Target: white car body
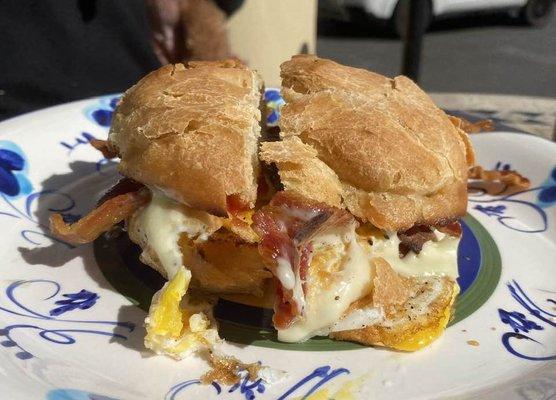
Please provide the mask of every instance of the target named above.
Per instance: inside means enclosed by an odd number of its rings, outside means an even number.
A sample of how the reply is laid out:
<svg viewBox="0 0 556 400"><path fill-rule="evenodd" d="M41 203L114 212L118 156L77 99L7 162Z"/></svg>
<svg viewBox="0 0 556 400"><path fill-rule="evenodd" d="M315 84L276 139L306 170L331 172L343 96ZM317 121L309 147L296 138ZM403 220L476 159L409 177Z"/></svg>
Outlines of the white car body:
<svg viewBox="0 0 556 400"><path fill-rule="evenodd" d="M518 8L524 6L528 0L431 0L433 16L441 16L446 14L472 12L477 11L510 8ZM398 0L343 0L343 5L349 7L357 7L361 8L367 13L379 19L389 19L393 16Z"/></svg>

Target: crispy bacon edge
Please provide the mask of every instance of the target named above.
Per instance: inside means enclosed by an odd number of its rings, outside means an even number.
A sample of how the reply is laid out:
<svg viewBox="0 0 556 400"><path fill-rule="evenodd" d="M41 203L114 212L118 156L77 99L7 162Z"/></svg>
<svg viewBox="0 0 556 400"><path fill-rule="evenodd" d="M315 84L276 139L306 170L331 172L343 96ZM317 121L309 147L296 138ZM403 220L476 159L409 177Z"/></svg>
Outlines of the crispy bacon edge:
<svg viewBox="0 0 556 400"><path fill-rule="evenodd" d="M400 240L399 246L399 252L400 258L404 257L411 251L417 254L420 253L425 243L430 240L435 241L436 237L431 226L423 225L416 225L406 231L398 232L397 235Z"/></svg>
<svg viewBox="0 0 556 400"><path fill-rule="evenodd" d="M488 182L497 181L506 185L506 190L511 189L528 189L531 184L530 180L514 170L486 170L480 166L473 166L468 173L468 178L471 179L480 180Z"/></svg>
<svg viewBox="0 0 556 400"><path fill-rule="evenodd" d="M108 159L112 159L118 157L119 155L116 149L111 145L109 141L105 140L97 139L92 139L91 138L90 143L94 148L102 153L104 157Z"/></svg>
<svg viewBox="0 0 556 400"><path fill-rule="evenodd" d="M109 230L115 225L132 215L136 211L150 202L151 193L139 183L127 179L123 179L107 192L100 201L98 206L78 221L72 224L65 223L61 214L54 214L50 216L50 231L56 237L65 242L73 244L83 244L92 242L103 233Z"/></svg>
<svg viewBox="0 0 556 400"><path fill-rule="evenodd" d="M398 245L400 259L404 257L412 250L416 255L420 253L425 243L430 240L435 241L437 240L433 230L434 229L451 236L458 237L462 236L462 228L459 221L454 221L436 225L416 225L408 230L396 233L400 240L399 247Z"/></svg>
<svg viewBox="0 0 556 400"><path fill-rule="evenodd" d="M474 123L472 123L466 119L453 116L449 116L450 120L454 126L462 130L468 134L473 134L477 133L493 131L494 127L493 121L489 119L480 120Z"/></svg>
<svg viewBox="0 0 556 400"><path fill-rule="evenodd" d="M277 193L268 205L257 211L253 217L253 228L260 237L259 250L264 262L275 276L276 296L273 321L276 328L281 329L287 328L303 315L303 307L294 299L293 290L284 288L276 274L279 257L288 261L296 278L301 280L304 294L307 269L311 258L312 248L311 239L334 226L351 223L355 223L355 219L346 211L325 204L312 201L300 195L285 191Z"/></svg>
<svg viewBox="0 0 556 400"><path fill-rule="evenodd" d="M497 181L506 185L502 192L515 191L526 189L530 187L530 183L529 179L520 174L516 171L510 171L486 170L480 166L474 166L468 163L471 167L468 172L468 179L481 180L485 182L490 182ZM468 134L473 134L483 132L494 131L494 126L492 120L486 119L472 123L466 119L448 115L448 117L454 126Z"/></svg>

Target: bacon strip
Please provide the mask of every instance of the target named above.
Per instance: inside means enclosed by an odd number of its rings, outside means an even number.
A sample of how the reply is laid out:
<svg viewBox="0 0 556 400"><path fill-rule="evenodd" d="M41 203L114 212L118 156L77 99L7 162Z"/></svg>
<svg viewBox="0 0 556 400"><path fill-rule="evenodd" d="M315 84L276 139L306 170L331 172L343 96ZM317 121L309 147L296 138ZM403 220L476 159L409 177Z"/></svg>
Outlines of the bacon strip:
<svg viewBox="0 0 556 400"><path fill-rule="evenodd" d="M114 197L131 192L135 192L145 187L144 184L127 177L123 177L113 186L107 191L102 196L97 203L97 206Z"/></svg>
<svg viewBox="0 0 556 400"><path fill-rule="evenodd" d="M432 240L436 240L436 236L433 231L432 227L424 225L417 225L404 232L398 232L398 238L400 239L399 248L400 257L404 257L408 253L412 251L418 255L421 251L423 246L427 241Z"/></svg>
<svg viewBox="0 0 556 400"><path fill-rule="evenodd" d="M105 158L110 159L115 158L119 156L118 153L114 147L106 140L94 139L90 139L90 143L93 147L101 152Z"/></svg>
<svg viewBox="0 0 556 400"><path fill-rule="evenodd" d="M259 243L259 250L266 265L275 276L277 294L273 321L276 328L281 329L288 327L303 313L302 304L298 304L294 297L293 290L284 288L279 279L277 272L278 260L289 263L296 280L300 280L303 286L312 252L311 239L332 227L352 222L354 218L347 212L324 204L311 201L299 195L288 192L279 192L274 196L269 205L262 208L253 216L253 227L261 239Z"/></svg>
<svg viewBox="0 0 556 400"><path fill-rule="evenodd" d="M479 166L474 166L468 171L468 179L475 179L485 181L498 181L504 184L509 188L526 189L530 187L530 180L517 172L512 170L486 170Z"/></svg>
<svg viewBox="0 0 556 400"><path fill-rule="evenodd" d="M436 225L435 228L439 231L448 235L456 237L461 237L463 231L461 225L459 221L455 221L447 223L440 225Z"/></svg>
<svg viewBox="0 0 556 400"><path fill-rule="evenodd" d="M428 225L416 225L408 230L402 232L398 232L398 238L400 239L399 248L400 259L404 257L412 250L416 255L420 253L425 243L430 240L435 241L437 240L436 235L434 233L433 228L435 228L439 231L451 236L460 237L462 233L461 225L458 220L453 222L445 223L441 225L430 226Z"/></svg>
<svg viewBox="0 0 556 400"><path fill-rule="evenodd" d="M460 129L469 134L492 131L494 130L494 125L492 120L488 119L478 121L474 123L462 118L452 116L448 116L453 125Z"/></svg>
<svg viewBox="0 0 556 400"><path fill-rule="evenodd" d="M76 223L70 224L65 223L60 214L53 214L50 218L50 230L56 237L66 242L74 244L82 244L92 242L103 233L109 230L116 224L133 214L136 210L145 205L150 201L150 192L145 189L118 195L107 200L94 209Z"/></svg>

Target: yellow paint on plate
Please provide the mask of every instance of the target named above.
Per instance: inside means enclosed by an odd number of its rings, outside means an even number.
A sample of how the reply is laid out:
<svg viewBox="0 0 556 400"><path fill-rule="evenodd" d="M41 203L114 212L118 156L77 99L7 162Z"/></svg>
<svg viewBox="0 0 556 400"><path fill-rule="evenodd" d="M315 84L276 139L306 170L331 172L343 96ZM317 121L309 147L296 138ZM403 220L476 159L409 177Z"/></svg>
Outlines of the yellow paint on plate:
<svg viewBox="0 0 556 400"><path fill-rule="evenodd" d="M363 383L366 377L366 375L358 378L346 381L336 388L324 388L315 392L307 397L297 397L291 400L302 400L300 399L309 400L357 400L355 394L359 388Z"/></svg>

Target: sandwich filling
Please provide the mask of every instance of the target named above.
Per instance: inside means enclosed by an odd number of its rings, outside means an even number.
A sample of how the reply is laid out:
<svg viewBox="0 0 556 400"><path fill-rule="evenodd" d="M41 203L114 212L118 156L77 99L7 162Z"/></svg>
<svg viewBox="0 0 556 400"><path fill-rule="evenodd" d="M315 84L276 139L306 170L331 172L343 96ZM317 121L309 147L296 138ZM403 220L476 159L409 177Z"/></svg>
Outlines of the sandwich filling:
<svg viewBox="0 0 556 400"><path fill-rule="evenodd" d="M447 229L430 227L418 229L429 233L417 237L411 231L386 234L376 229L366 233L358 227L357 221L346 211L315 202L289 192L281 192L274 197L270 204L257 212L253 219L255 229L261 237L260 252L276 279L277 294L275 306L274 324L278 331L278 339L287 342L302 342L314 336L328 335L334 332L362 329L374 325L400 325L404 318L392 319L392 310L408 306L408 311L400 314L408 316L427 313L427 309L440 295L445 288L456 287L458 235L441 232ZM444 317L433 322L435 334L427 335L428 343L438 336L449 320ZM353 309L353 304L368 297L372 300L364 306ZM452 296L442 304L450 308ZM413 247L404 251L409 242Z"/></svg>
<svg viewBox="0 0 556 400"><path fill-rule="evenodd" d="M381 257L386 260L395 271L403 276L410 277L445 276L454 280L458 278L457 251L460 239L458 236L453 236L432 228L433 238L424 243L421 250L417 253L411 250L404 255L400 253L400 237L394 232L389 232L385 235L378 233L371 237L371 253L373 257Z"/></svg>
<svg viewBox="0 0 556 400"><path fill-rule="evenodd" d="M221 219L204 212L192 209L171 199L158 191L152 190L152 199L149 204L134 215L130 223L129 229L134 231L134 236L139 238L141 247L148 250L143 252L142 257L147 261L152 261L153 256L157 258L159 266L163 269L162 273L169 279L173 277L182 265L182 252L178 242L183 233L191 240L201 242L205 241L217 230L222 226Z"/></svg>
<svg viewBox="0 0 556 400"><path fill-rule="evenodd" d="M327 335L335 322L339 320L351 303L364 296L370 291L371 271L366 242L358 240L355 230L358 224L348 212L318 203L308 203L300 196L285 192L281 192L273 198L269 206L265 207L254 216L254 226L261 237L260 250L269 267L276 277L277 295L275 306L274 324L278 331L279 340L289 342L300 342L317 335Z"/></svg>
<svg viewBox="0 0 556 400"><path fill-rule="evenodd" d="M297 342L304 341L314 336L328 335L333 324L339 320L352 302L362 297L370 291L371 278L368 253L358 241L355 234L355 220L347 224L315 237L307 244L311 248L304 285L296 281L296 287L304 286L303 317L285 328L278 331L278 339L287 342ZM284 280L279 280L284 286Z"/></svg>
<svg viewBox="0 0 556 400"><path fill-rule="evenodd" d="M192 209L174 201L157 191L153 191L152 199L149 204L135 213L129 222L129 228L139 240L143 251L141 258L148 263L157 265L162 268L161 273L170 280L156 293L152 300L148 315L145 320L146 331L145 346L159 354L165 354L178 359L183 358L194 352L209 350L220 341L216 327L216 323L212 316L212 304L204 300L192 299L187 292L191 278L191 271L183 265L182 254L179 242L182 235L186 235L190 240L204 242L221 226L220 218Z"/></svg>

